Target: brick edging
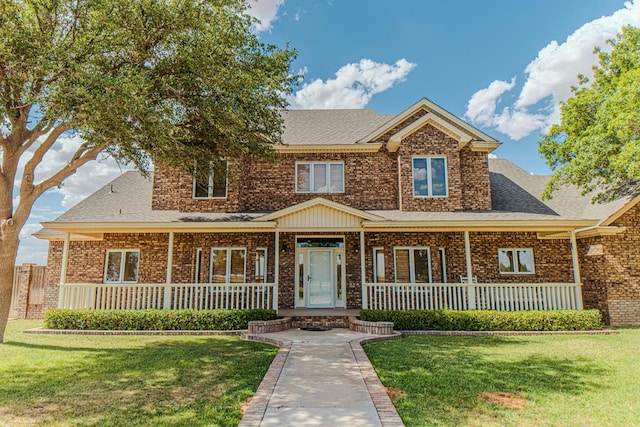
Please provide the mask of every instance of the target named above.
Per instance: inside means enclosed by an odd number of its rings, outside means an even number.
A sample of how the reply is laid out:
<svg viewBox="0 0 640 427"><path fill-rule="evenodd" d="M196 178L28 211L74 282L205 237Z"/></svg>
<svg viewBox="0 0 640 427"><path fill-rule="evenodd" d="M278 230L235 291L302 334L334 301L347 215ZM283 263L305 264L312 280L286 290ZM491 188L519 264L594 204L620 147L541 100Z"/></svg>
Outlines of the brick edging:
<svg viewBox="0 0 640 427"><path fill-rule="evenodd" d="M369 334L376 335L382 335L387 336L393 334L393 322L379 322L365 321L352 316L353 317L349 317L349 329L356 332Z"/></svg>
<svg viewBox="0 0 640 427"><path fill-rule="evenodd" d="M597 330L575 331L454 331L432 330L402 330L398 331L394 331L404 336L414 335L439 336L524 336L547 335L611 335L620 334L620 330Z"/></svg>
<svg viewBox="0 0 640 427"><path fill-rule="evenodd" d="M158 330L80 330L58 329L49 329L38 328L25 330L22 332L26 334L61 335L82 335L105 336L121 336L144 335L171 336L186 336L190 335L195 336L240 336L247 331L245 330Z"/></svg>
<svg viewBox="0 0 640 427"><path fill-rule="evenodd" d="M279 346L279 350L262 380L255 394L251 399L247 408L238 426L239 427L259 427L265 414L271 397L287 360L291 347L291 341L271 338L253 334L245 334L242 339L263 342Z"/></svg>
<svg viewBox="0 0 640 427"><path fill-rule="evenodd" d="M359 338L351 340L349 344L364 381L369 394L375 407L383 427L396 427L405 426L390 398L385 387L384 387L362 347L362 344L374 342L402 338L400 333L395 332L391 335Z"/></svg>

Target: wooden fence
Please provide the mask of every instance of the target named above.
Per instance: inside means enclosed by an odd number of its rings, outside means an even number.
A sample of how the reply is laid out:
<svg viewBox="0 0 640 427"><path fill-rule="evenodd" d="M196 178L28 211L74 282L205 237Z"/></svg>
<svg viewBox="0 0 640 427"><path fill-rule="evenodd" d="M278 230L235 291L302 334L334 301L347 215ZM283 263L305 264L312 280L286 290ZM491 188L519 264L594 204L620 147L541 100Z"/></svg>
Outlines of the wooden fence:
<svg viewBox="0 0 640 427"><path fill-rule="evenodd" d="M20 266L15 266L13 284L13 290L9 318L28 318L31 310L35 310L38 314L35 316L40 318L44 301L44 288L46 272L46 266L40 266L32 264L24 264Z"/></svg>

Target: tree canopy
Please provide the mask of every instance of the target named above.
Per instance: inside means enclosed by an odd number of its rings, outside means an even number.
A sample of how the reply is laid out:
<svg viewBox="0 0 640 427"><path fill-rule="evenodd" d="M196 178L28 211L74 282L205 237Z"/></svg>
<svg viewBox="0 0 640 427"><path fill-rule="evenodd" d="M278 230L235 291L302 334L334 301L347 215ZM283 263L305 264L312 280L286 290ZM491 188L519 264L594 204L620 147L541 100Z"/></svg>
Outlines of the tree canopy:
<svg viewBox="0 0 640 427"><path fill-rule="evenodd" d="M579 76L579 85L572 88L573 96L561 105L561 122L552 126L539 143L539 149L553 172L543 196L550 197L553 191L562 185L573 184L581 188L584 194L594 191L594 201L604 201L640 193L640 28L626 26L614 40L607 41L612 48L609 53L596 47L600 65L594 67L594 77L591 83L583 76Z"/></svg>
<svg viewBox="0 0 640 427"><path fill-rule="evenodd" d="M247 4L242 0L1 0L0 8L0 343L2 338L11 299L12 278L19 233L36 199L48 189L59 185L78 168L105 152L122 162L130 162L143 171L148 170L152 159L187 168L241 156L260 156L272 153L271 146L281 141L282 119L279 110L286 107L286 97L297 78L288 72L296 51L262 43L250 29L255 20L245 13ZM38 170L46 154L60 143L60 138L71 133L77 135L81 141L74 154L53 174L44 177Z"/></svg>

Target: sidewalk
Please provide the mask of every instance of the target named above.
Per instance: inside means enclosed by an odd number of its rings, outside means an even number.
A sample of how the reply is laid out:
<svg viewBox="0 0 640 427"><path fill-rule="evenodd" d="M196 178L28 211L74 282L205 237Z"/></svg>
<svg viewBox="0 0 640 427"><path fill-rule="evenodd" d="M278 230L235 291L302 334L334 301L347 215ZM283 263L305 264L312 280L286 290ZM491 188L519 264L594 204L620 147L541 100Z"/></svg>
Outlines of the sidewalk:
<svg viewBox="0 0 640 427"><path fill-rule="evenodd" d="M280 344L280 350L241 421L240 426L270 427L275 426L354 426L404 426L360 345L360 341L374 336L355 332L345 329L335 329L328 331L305 331L291 329L287 331L260 335L263 340Z"/></svg>

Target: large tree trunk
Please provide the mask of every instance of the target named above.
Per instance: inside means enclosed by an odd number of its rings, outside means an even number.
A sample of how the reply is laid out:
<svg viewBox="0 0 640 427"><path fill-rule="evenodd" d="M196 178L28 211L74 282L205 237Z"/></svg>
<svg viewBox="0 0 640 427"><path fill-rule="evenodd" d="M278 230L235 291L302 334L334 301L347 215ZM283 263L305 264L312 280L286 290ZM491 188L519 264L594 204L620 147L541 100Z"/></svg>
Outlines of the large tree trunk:
<svg viewBox="0 0 640 427"><path fill-rule="evenodd" d="M12 298L14 272L14 268L19 241L19 228L15 225L9 225L4 228L0 242L0 343L4 342L4 334L6 329Z"/></svg>

